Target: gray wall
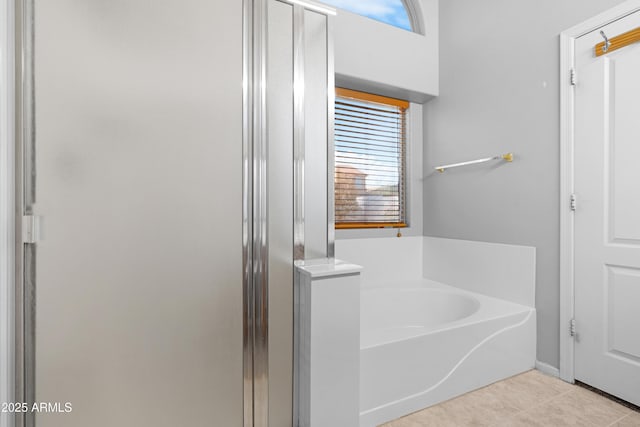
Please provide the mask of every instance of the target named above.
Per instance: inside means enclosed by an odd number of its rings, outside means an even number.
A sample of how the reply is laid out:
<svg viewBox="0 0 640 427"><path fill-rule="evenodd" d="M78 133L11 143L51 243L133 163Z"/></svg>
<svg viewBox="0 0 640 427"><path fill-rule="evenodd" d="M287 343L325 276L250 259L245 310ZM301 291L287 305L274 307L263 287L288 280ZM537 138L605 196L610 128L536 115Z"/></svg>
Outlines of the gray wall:
<svg viewBox="0 0 640 427"><path fill-rule="evenodd" d="M559 32L622 2L618 0L552 0L528 1L488 0L480 2L465 0L448 0L440 2L440 97L426 104L424 111L425 156L424 209L425 235L535 246L537 249L536 305L538 310L538 360L557 367L559 363ZM435 165L483 157L509 151L515 152L515 163L451 170L441 175L431 173Z"/></svg>

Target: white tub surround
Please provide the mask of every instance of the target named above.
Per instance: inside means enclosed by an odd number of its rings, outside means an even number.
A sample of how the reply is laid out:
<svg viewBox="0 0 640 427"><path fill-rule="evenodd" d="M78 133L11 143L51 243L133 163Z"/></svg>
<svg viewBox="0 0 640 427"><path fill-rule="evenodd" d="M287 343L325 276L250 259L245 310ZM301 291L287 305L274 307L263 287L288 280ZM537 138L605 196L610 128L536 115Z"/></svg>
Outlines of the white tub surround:
<svg viewBox="0 0 640 427"><path fill-rule="evenodd" d="M502 299L531 307L535 307L535 287L536 249L532 247L432 237L426 236L424 240L423 257L423 275L428 278L470 291Z"/></svg>
<svg viewBox="0 0 640 427"><path fill-rule="evenodd" d="M347 239L336 240L335 244L336 258L347 259L362 266L363 270L361 274L363 286L369 286L378 282L387 282L392 279L401 280L421 279L423 275L422 261L423 245L423 236L398 237L381 238Z"/></svg>
<svg viewBox="0 0 640 427"><path fill-rule="evenodd" d="M296 374L295 385L297 389L293 395L299 398L295 405L296 425L305 427L342 426L357 426L359 421L360 309L360 266L335 260L309 260L297 266L296 273L296 312L299 328L296 332Z"/></svg>
<svg viewBox="0 0 640 427"><path fill-rule="evenodd" d="M375 426L535 367L536 347L536 314L533 304L535 277L535 248L424 237L337 240L336 255L351 259L364 266L361 307L360 372L360 427Z"/></svg>

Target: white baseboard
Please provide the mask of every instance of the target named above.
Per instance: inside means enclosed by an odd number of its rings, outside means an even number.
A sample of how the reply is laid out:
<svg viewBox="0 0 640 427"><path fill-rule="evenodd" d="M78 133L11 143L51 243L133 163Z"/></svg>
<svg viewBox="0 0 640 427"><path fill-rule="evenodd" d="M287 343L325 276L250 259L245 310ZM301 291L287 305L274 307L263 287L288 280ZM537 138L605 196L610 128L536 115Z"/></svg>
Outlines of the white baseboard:
<svg viewBox="0 0 640 427"><path fill-rule="evenodd" d="M536 360L535 364L535 368L541 372L551 376L558 377L559 379L560 375L559 369L553 366L543 362Z"/></svg>

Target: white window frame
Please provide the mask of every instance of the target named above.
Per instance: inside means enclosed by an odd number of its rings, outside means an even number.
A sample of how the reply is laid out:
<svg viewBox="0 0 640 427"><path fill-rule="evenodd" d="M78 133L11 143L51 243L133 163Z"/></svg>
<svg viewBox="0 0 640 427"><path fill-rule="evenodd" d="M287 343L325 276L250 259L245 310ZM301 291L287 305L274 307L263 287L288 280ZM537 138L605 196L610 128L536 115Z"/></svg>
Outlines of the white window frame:
<svg viewBox="0 0 640 427"><path fill-rule="evenodd" d="M15 117L14 70L15 66L14 45L14 0L0 0L0 165L0 402L13 402L14 386L14 314L15 256L15 200L14 196L15 172ZM0 427L13 427L12 414L0 413Z"/></svg>
<svg viewBox="0 0 640 427"><path fill-rule="evenodd" d="M421 7L419 1L415 0L401 0L404 6L408 16L413 33L414 32L421 35L425 35L425 31L423 19L423 15Z"/></svg>

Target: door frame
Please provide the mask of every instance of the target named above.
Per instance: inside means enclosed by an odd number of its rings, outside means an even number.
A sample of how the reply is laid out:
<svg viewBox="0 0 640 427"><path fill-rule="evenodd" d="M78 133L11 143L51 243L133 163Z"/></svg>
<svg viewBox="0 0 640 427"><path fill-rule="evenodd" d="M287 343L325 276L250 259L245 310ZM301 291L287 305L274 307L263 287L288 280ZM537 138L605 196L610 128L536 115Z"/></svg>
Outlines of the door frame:
<svg viewBox="0 0 640 427"><path fill-rule="evenodd" d="M0 402L10 402L14 400L14 376L15 360L14 329L15 237L15 120L14 73L15 67L14 42L14 0L0 0L0 33L0 379ZM0 418L0 427L13 427L12 417L3 414Z"/></svg>
<svg viewBox="0 0 640 427"><path fill-rule="evenodd" d="M571 208L571 198L574 191L574 172L575 98L574 86L579 83L580 75L574 76L573 72L575 65L575 41L579 38L624 17L640 10L640 0L629 0L623 3L562 32L560 36L560 364L559 368L560 378L571 383L575 382L574 365L574 340L570 333L570 326L575 313L574 252L574 212Z"/></svg>

